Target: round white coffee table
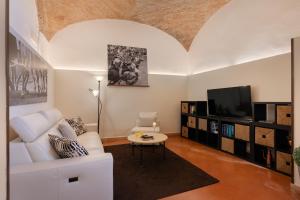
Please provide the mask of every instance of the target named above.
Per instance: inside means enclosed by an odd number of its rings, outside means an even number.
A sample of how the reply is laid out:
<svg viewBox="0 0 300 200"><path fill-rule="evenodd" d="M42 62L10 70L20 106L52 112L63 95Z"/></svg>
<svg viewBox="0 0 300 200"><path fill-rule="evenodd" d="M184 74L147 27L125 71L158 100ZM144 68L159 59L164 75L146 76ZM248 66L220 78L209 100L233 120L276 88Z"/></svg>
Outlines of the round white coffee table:
<svg viewBox="0 0 300 200"><path fill-rule="evenodd" d="M134 134L132 134L127 137L128 141L130 141L132 145L132 153L134 156L135 148L135 147L139 147L140 149L140 161L142 164L143 158L143 148L146 146L151 146L151 144L154 148L157 146L162 147L163 149L163 159L165 159L165 143L168 138L168 136L164 134L160 133L146 133L143 135L153 136L153 139L144 140L143 138L139 137Z"/></svg>

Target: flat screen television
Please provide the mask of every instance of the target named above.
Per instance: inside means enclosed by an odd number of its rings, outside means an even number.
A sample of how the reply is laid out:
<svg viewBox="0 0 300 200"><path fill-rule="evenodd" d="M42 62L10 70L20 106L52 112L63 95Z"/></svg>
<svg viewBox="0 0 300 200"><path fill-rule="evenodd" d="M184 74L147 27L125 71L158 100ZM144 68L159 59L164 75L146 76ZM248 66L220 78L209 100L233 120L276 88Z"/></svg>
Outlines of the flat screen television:
<svg viewBox="0 0 300 200"><path fill-rule="evenodd" d="M239 86L241 87L236 87L217 89L213 89L207 90L208 104L209 114L212 115L227 117L235 117L240 118L251 119L252 117L251 93L251 87L249 86Z"/></svg>

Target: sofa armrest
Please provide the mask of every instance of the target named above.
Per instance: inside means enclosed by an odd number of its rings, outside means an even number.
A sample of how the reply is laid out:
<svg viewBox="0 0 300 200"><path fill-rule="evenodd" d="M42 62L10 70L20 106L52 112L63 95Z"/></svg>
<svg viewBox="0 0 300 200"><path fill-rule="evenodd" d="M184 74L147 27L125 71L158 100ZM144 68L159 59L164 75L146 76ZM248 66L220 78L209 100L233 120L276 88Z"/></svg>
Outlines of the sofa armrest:
<svg viewBox="0 0 300 200"><path fill-rule="evenodd" d="M36 199L51 200L83 200L81 199L97 200L101 199L106 200L113 200L113 159L111 153L101 153L101 154L75 158L63 159L14 166L10 170L10 180L11 184L10 191L11 200L32 200Z"/></svg>

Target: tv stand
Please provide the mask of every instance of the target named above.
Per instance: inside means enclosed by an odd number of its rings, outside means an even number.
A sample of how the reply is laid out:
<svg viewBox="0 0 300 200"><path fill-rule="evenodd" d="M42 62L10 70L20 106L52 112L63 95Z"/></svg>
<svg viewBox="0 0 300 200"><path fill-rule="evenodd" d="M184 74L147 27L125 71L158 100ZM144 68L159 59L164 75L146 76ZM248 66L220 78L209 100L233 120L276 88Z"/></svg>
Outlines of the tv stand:
<svg viewBox="0 0 300 200"><path fill-rule="evenodd" d="M288 175L292 175L292 148L291 141L292 137L291 120L291 102L259 102L253 103L254 113L252 119L243 118L225 117L207 115L207 101L181 101L181 136L222 151L239 157L253 163L282 173ZM272 119L275 123L266 123ZM267 158L267 154L272 155Z"/></svg>

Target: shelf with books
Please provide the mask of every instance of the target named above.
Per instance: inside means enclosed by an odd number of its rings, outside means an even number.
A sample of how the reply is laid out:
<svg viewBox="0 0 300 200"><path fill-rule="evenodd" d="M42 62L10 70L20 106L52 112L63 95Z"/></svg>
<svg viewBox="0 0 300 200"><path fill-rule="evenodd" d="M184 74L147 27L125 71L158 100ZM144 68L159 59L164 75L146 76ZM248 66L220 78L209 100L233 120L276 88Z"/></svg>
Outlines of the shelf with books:
<svg viewBox="0 0 300 200"><path fill-rule="evenodd" d="M221 128L221 132L223 137L232 138L230 139L234 138L235 132L235 127L234 123L223 123L222 121Z"/></svg>
<svg viewBox="0 0 300 200"><path fill-rule="evenodd" d="M290 117L292 115L289 102L259 102L253 103L253 109L254 111L253 120L229 117L213 116L207 115L207 102L199 101L186 101L182 103L182 110L186 112L181 112L181 124L185 133L183 136L192 140L219 150L224 151L253 163L282 173L288 175L292 174L292 148L291 143L292 133L292 129L290 125Z"/></svg>

